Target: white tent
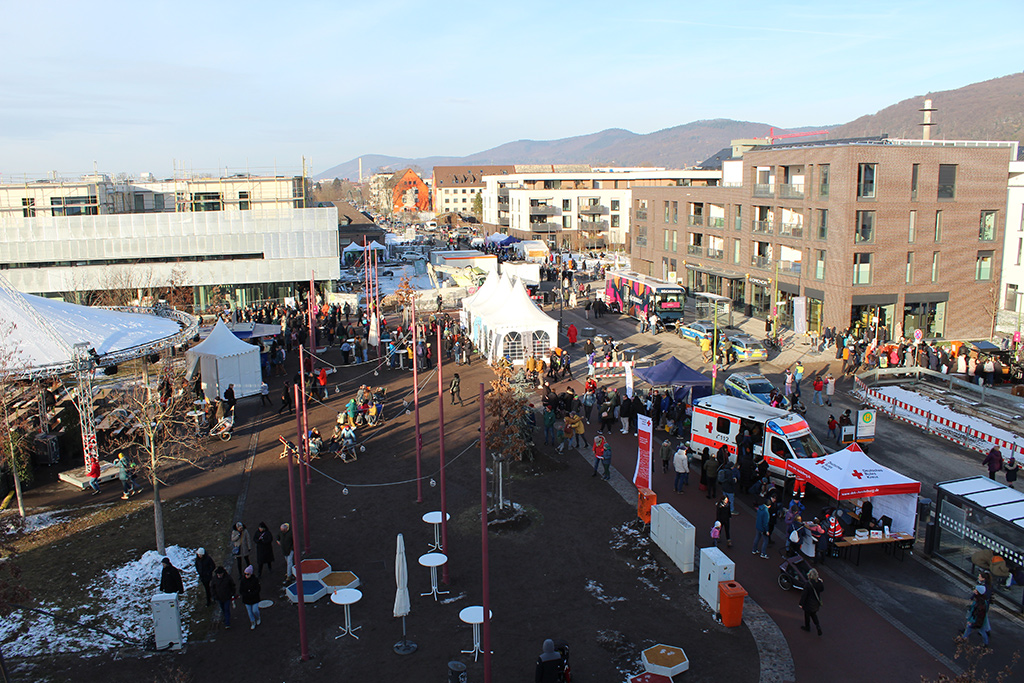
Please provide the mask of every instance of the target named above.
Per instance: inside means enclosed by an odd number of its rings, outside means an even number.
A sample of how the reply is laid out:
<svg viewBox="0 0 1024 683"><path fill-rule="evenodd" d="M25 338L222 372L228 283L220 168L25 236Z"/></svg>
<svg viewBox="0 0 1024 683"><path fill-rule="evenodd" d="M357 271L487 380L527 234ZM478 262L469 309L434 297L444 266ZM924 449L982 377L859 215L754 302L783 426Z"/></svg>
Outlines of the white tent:
<svg viewBox="0 0 1024 683"><path fill-rule="evenodd" d="M362 252L364 248L360 245L353 242L348 245L341 250L345 253L358 252Z"/></svg>
<svg viewBox="0 0 1024 683"><path fill-rule="evenodd" d="M487 244L493 244L501 242L508 238L509 235L498 232L496 232L484 239Z"/></svg>
<svg viewBox="0 0 1024 683"><path fill-rule="evenodd" d="M512 291L512 282L506 275L502 275L495 286L486 299L474 301L469 316L471 324L471 337L478 348L483 349L485 341L484 330L484 321L491 311L496 311L505 305Z"/></svg>
<svg viewBox="0 0 1024 683"><path fill-rule="evenodd" d="M204 394L211 399L222 397L229 384L233 384L236 398L259 394L262 380L259 348L237 338L223 321L219 321L206 339L187 351L188 367L188 379L193 378L198 365L200 369Z"/></svg>
<svg viewBox="0 0 1024 683"><path fill-rule="evenodd" d="M370 244L366 245L366 250L386 250L386 247L380 244L376 240L370 242Z"/></svg>
<svg viewBox="0 0 1024 683"><path fill-rule="evenodd" d="M463 311L466 317L463 318L463 324L469 327L469 320L468 316L474 306L486 301L497 286L499 279L498 273L494 271L489 271L485 281L472 295L463 298L462 303Z"/></svg>
<svg viewBox="0 0 1024 683"><path fill-rule="evenodd" d="M486 335L488 354L491 359L506 356L515 363L523 362L528 356L533 355L538 357L547 355L551 348L557 344L558 322L542 311L530 297L522 281L517 280L508 296L503 298L502 305L496 309L490 309L488 314L483 318L483 327Z"/></svg>

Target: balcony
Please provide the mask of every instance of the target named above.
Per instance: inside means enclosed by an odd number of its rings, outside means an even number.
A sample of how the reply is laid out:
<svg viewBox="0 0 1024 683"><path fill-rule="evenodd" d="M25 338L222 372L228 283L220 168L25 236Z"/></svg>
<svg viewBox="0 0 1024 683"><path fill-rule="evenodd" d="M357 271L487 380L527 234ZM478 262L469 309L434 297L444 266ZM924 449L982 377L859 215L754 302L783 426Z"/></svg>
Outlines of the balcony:
<svg viewBox="0 0 1024 683"><path fill-rule="evenodd" d="M687 218L687 226L703 226L704 222L702 215L689 215Z"/></svg>
<svg viewBox="0 0 1024 683"><path fill-rule="evenodd" d="M778 233L781 236L788 236L802 238L804 234L803 228L801 223L780 223Z"/></svg>
<svg viewBox="0 0 1024 683"><path fill-rule="evenodd" d="M497 193L499 199L508 199L509 195L509 187L500 187Z"/></svg>
<svg viewBox="0 0 1024 683"><path fill-rule="evenodd" d="M707 227L712 228L723 228L725 223L725 217L708 217L706 221Z"/></svg>
<svg viewBox="0 0 1024 683"><path fill-rule="evenodd" d="M724 250L720 249L713 249L709 247L707 250L707 256L708 258L721 260L724 259Z"/></svg>
<svg viewBox="0 0 1024 683"><path fill-rule="evenodd" d="M509 217L505 216L503 216L498 218L498 225L506 227L510 225L510 221Z"/></svg>
<svg viewBox="0 0 1024 683"><path fill-rule="evenodd" d="M507 196L503 197L499 196L497 202L498 206L504 208L504 210L508 210L509 203L509 199Z"/></svg>
<svg viewBox="0 0 1024 683"><path fill-rule="evenodd" d="M560 224L552 222L539 222L537 223L530 223L529 227L532 232L539 233L557 233L562 227Z"/></svg>
<svg viewBox="0 0 1024 683"><path fill-rule="evenodd" d="M579 228L582 230L593 231L591 232L605 231L608 229L609 225L608 221L603 220L593 221L581 221L579 223Z"/></svg>
<svg viewBox="0 0 1024 683"><path fill-rule="evenodd" d="M687 246L687 254L694 256L703 256L704 252L702 245L695 245L691 244Z"/></svg>
<svg viewBox="0 0 1024 683"><path fill-rule="evenodd" d="M753 255L751 258L751 266L756 268L763 269L770 269L772 265L772 261L770 257Z"/></svg>
<svg viewBox="0 0 1024 683"><path fill-rule="evenodd" d="M589 204L579 206L579 213L582 215L604 215L608 213L608 209L606 206L599 204Z"/></svg>
<svg viewBox="0 0 1024 683"><path fill-rule="evenodd" d="M753 191L753 197L774 197L775 193L775 186L771 183L755 183Z"/></svg>
<svg viewBox="0 0 1024 683"><path fill-rule="evenodd" d="M557 211L558 211L556 207L547 205L530 205L530 216L551 216L556 215Z"/></svg>
<svg viewBox="0 0 1024 683"><path fill-rule="evenodd" d="M791 199L803 199L805 195L804 190L804 184L791 184L785 183L780 185L780 198Z"/></svg>
<svg viewBox="0 0 1024 683"><path fill-rule="evenodd" d="M773 222L768 220L754 220L752 223L752 232L756 234L765 234L769 235L773 234L774 228Z"/></svg>

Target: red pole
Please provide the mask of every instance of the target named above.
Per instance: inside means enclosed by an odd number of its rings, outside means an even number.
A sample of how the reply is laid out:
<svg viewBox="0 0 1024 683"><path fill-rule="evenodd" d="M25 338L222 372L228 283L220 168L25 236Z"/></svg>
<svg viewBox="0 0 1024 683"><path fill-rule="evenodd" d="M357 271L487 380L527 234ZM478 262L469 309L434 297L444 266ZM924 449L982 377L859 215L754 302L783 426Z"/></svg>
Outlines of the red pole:
<svg viewBox="0 0 1024 683"><path fill-rule="evenodd" d="M369 310L370 293L369 286L369 266L368 255L366 249L366 238L364 234L363 239L363 250L362 255L364 263L364 297L367 310Z"/></svg>
<svg viewBox="0 0 1024 683"><path fill-rule="evenodd" d="M311 371L315 370L315 358L316 328L316 322L318 315L318 310L316 306L316 301L314 285L314 271L311 272L309 295L308 303L309 335L308 339L309 343L309 352L311 357L310 368Z"/></svg>
<svg viewBox="0 0 1024 683"><path fill-rule="evenodd" d="M482 625L484 678L485 683L491 683L490 607L489 590L488 514L487 509L487 477L485 407L485 395L484 384L480 382L479 389L480 419L480 481L482 533L481 541L482 561L482 593L483 621Z"/></svg>
<svg viewBox="0 0 1024 683"><path fill-rule="evenodd" d="M303 523L303 551L308 554L310 550L309 531L306 498L306 484L302 475L302 468L304 463L308 479L309 475L308 448L308 435L306 417L305 390L305 376L303 350L300 346L299 350L301 394L303 401L297 404L298 408L296 415L297 422L299 457L299 486Z"/></svg>
<svg viewBox="0 0 1024 683"><path fill-rule="evenodd" d="M420 428L419 411L418 388L418 374L417 329L415 313L415 293L412 302L412 326L413 330L412 339L412 349L414 404L414 412L416 451L416 470L417 492L417 503L423 503L422 488L421 441Z"/></svg>
<svg viewBox="0 0 1024 683"><path fill-rule="evenodd" d="M444 404L443 387L443 357L440 351L442 336L440 323L437 327L437 376L439 419L439 452L441 511L441 529L442 553L448 555L447 516L446 493L445 448ZM449 561L443 565L442 580L445 585L449 584Z"/></svg>
<svg viewBox="0 0 1024 683"><path fill-rule="evenodd" d="M302 661L308 661L309 656L305 617L304 596L301 565L302 559L302 554L296 541L295 536L297 529L297 514L295 496L293 450L285 444L288 455L288 472L290 511L293 539L293 547L295 567L299 630L301 657ZM299 387L295 386L293 390L298 401Z"/></svg>

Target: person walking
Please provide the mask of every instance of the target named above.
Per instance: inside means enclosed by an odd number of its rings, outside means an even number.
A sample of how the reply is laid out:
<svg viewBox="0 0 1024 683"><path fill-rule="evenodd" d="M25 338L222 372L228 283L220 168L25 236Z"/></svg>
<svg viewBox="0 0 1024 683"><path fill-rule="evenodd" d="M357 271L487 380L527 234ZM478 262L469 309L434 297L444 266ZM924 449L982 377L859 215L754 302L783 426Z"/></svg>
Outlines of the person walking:
<svg viewBox="0 0 1024 683"><path fill-rule="evenodd" d="M102 473L98 457L91 460L90 468L87 473L88 485L92 490L91 495L95 495L100 494L99 479Z"/></svg>
<svg viewBox="0 0 1024 683"><path fill-rule="evenodd" d="M720 523L726 539L727 547L732 547L730 528L731 517L730 502L730 498L728 494L723 493L720 500L716 504L716 521Z"/></svg>
<svg viewBox="0 0 1024 683"><path fill-rule="evenodd" d="M182 593L184 588L180 572L171 562L169 558L165 557L162 560L162 567L160 585L160 589L161 593Z"/></svg>
<svg viewBox="0 0 1024 683"><path fill-rule="evenodd" d="M269 394L269 386L266 381L262 381L260 391L261 407L267 405L272 406Z"/></svg>
<svg viewBox="0 0 1024 683"><path fill-rule="evenodd" d="M706 477L707 489L707 498L711 499L717 496L718 475L720 468L719 460L715 457L709 457L705 462L703 466Z"/></svg>
<svg viewBox="0 0 1024 683"><path fill-rule="evenodd" d="M550 404L545 404L542 416L544 432L544 445L555 445L556 441L556 435L555 428L556 416Z"/></svg>
<svg viewBox="0 0 1024 683"><path fill-rule="evenodd" d="M770 538L770 510L766 501L762 501L758 507L756 512L755 527L755 536L752 554L759 554L762 559L768 559L767 549Z"/></svg>
<svg viewBox="0 0 1024 683"><path fill-rule="evenodd" d="M451 400L451 405L454 405L457 397L460 406L463 405L463 400L461 396L461 380L459 374L455 372L450 384L449 389Z"/></svg>
<svg viewBox="0 0 1024 683"><path fill-rule="evenodd" d="M669 470L669 466L673 453L671 439L665 439L662 443L660 449L660 454L662 462L662 469L663 473L667 473Z"/></svg>
<svg viewBox="0 0 1024 683"><path fill-rule="evenodd" d="M283 387L282 394L282 404L277 413L279 416L286 408L289 414L293 414L294 411L292 403L293 399L293 391L290 381L286 380Z"/></svg>
<svg viewBox="0 0 1024 683"><path fill-rule="evenodd" d="M582 417L578 415L574 410L565 419L565 425L567 429L571 429L573 434L573 448L578 448L581 441L584 448L589 445L585 438L585 428Z"/></svg>
<svg viewBox="0 0 1024 683"><path fill-rule="evenodd" d="M224 400L227 406L227 411L229 415L234 415L236 401L237 403L233 384L229 384L228 388L224 391Z"/></svg>
<svg viewBox="0 0 1024 683"><path fill-rule="evenodd" d="M253 567L250 565L244 568L243 576L239 584L239 593L241 598L250 622L251 631L261 624L259 605L260 599L260 580L255 576Z"/></svg>
<svg viewBox="0 0 1024 683"><path fill-rule="evenodd" d="M989 647L989 631L986 627L989 606L986 586L980 584L975 586L972 592L971 600L966 613L966 627L962 637L968 639L973 628L978 630L985 648Z"/></svg>
<svg viewBox="0 0 1024 683"><path fill-rule="evenodd" d="M812 384L812 388L814 392L813 401L815 405L824 406L824 402L822 398L822 392L824 388L824 382L821 376L819 375L814 378Z"/></svg>
<svg viewBox="0 0 1024 683"><path fill-rule="evenodd" d="M1004 466L1005 472L1005 476L1007 484L1010 488L1014 488L1018 477L1018 473L1020 466L1015 457L1011 454L1007 459Z"/></svg>
<svg viewBox="0 0 1024 683"><path fill-rule="evenodd" d="M619 416L621 423L621 434L628 434L631 418L632 418L633 404L631 400L626 398L621 401L619 408Z"/></svg>
<svg viewBox="0 0 1024 683"><path fill-rule="evenodd" d="M135 487L132 481L133 475L133 469L127 458L123 452L119 452L116 460L116 464L118 468L118 477L121 482L123 489L123 493L120 499L127 500L130 496L135 491Z"/></svg>
<svg viewBox="0 0 1024 683"><path fill-rule="evenodd" d="M603 478L606 480L610 479L610 450L604 437L600 435L596 435L593 440L592 449L595 459L594 470L592 476L597 476L598 472L598 466L603 464Z"/></svg>
<svg viewBox="0 0 1024 683"><path fill-rule="evenodd" d="M825 588L816 567L808 571L805 586L799 604L804 612L804 624L801 629L810 632L810 622L813 621L817 630L817 634L821 637L822 631L818 617L818 612L822 604L821 594Z"/></svg>
<svg viewBox="0 0 1024 683"><path fill-rule="evenodd" d="M256 567L257 573L257 578L262 578L262 569L265 565L270 573L271 572L274 555L273 549L274 539L265 522L260 522L254 539L257 563Z"/></svg>
<svg viewBox="0 0 1024 683"><path fill-rule="evenodd" d="M826 396L825 401L827 406L832 407L832 398L835 392L835 379L832 373L830 371L825 378L825 386Z"/></svg>
<svg viewBox="0 0 1024 683"><path fill-rule="evenodd" d="M231 534L231 539L232 553L236 560L239 576L241 577L243 573L243 567L251 565L250 558L252 551L252 541L251 536L244 524L240 521L235 524Z"/></svg>
<svg viewBox="0 0 1024 683"><path fill-rule="evenodd" d="M981 463L988 466L989 477L994 480L996 473L1003 469L1003 459L998 446L993 446Z"/></svg>
<svg viewBox="0 0 1024 683"><path fill-rule="evenodd" d="M676 450L672 461L675 474L674 489L676 493L684 493L683 487L688 486L689 470L689 466L687 449L685 443Z"/></svg>
<svg viewBox="0 0 1024 683"><path fill-rule="evenodd" d="M195 562L195 568L200 581L205 590L206 598L206 606L210 606L212 602L211 582L214 576L215 567L215 563L206 553L205 548L199 548L196 553Z"/></svg>
<svg viewBox="0 0 1024 683"><path fill-rule="evenodd" d="M286 572L285 583L295 577L294 564L294 549L292 532L288 523L282 523L276 541L285 559Z"/></svg>
<svg viewBox="0 0 1024 683"><path fill-rule="evenodd" d="M210 588L213 598L221 607L223 622L226 629L230 629L230 624L231 608L235 595L235 583L223 566L218 566L215 570L210 584Z"/></svg>

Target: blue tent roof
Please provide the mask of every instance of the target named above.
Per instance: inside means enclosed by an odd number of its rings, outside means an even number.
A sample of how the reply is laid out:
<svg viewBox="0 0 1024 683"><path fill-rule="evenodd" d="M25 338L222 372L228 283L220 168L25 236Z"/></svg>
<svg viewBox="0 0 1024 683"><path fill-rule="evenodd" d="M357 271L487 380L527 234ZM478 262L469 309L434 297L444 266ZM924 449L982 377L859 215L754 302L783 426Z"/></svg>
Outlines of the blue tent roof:
<svg viewBox="0 0 1024 683"><path fill-rule="evenodd" d="M634 370L634 375L642 379L653 386L659 387L664 386L678 387L711 386L711 380L701 373L689 367L674 357L670 357L669 359L653 366Z"/></svg>
<svg viewBox="0 0 1024 683"><path fill-rule="evenodd" d="M510 236L498 243L501 246L509 246L513 244L521 241L520 239L513 236Z"/></svg>

